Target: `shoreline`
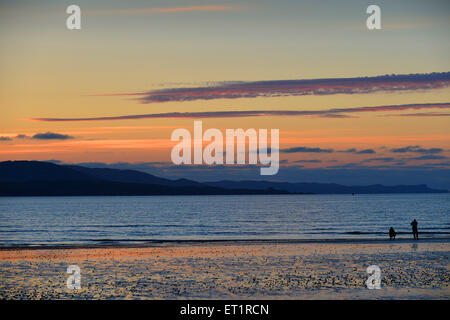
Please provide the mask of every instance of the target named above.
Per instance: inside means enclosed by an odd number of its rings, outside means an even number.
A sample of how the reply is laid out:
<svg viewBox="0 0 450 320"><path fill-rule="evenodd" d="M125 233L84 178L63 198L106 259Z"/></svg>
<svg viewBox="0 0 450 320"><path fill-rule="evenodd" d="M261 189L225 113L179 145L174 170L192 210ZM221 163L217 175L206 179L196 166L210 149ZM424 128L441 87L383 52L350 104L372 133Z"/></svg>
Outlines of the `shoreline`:
<svg viewBox="0 0 450 320"><path fill-rule="evenodd" d="M124 239L116 240L93 240L99 243L76 243L46 244L28 244L8 245L0 246L0 251L23 250L60 250L83 249L100 249L104 248L108 249L121 248L149 248L187 246L197 246L201 245L208 246L212 245L231 246L271 245L294 244L356 244L388 244L392 245L399 244L449 243L450 243L450 237L443 237L439 238L423 238L418 240L402 238L394 240L369 238L355 239L348 238L340 239L196 239L186 239L176 240L158 239L128 240Z"/></svg>
<svg viewBox="0 0 450 320"><path fill-rule="evenodd" d="M82 197L92 198L99 197L192 197L233 196L254 196L259 197L271 195L280 196L324 196L337 195L341 196L376 195L419 195L428 194L426 195L445 194L450 193L450 190L442 190L430 192L401 192L391 193L387 192L373 193L327 193L295 192L289 192L280 190L280 192L264 193L265 190L255 189L248 189L253 192L245 193L210 193L212 194L205 193L167 194L71 194L64 194L60 195L56 194L50 195L41 195L37 194L33 195L28 195L0 194L0 198L62 198L67 197L71 198ZM224 189L227 190L235 190L233 189Z"/></svg>

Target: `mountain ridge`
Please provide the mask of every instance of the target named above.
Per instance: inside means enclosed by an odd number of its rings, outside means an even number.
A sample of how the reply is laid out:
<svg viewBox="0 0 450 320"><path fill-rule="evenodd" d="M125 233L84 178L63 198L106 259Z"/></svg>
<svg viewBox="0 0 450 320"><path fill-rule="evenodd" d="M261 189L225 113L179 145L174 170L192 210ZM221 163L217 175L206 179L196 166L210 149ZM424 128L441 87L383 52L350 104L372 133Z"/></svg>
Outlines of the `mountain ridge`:
<svg viewBox="0 0 450 320"><path fill-rule="evenodd" d="M225 180L209 182L201 182L185 179L170 180L137 170L104 168L94 168L75 165L56 164L51 162L37 161L5 161L0 163L0 196L65 195L150 195L235 194L342 194L363 193L367 194L386 193L444 193L449 191L429 188L425 184L388 186L378 184L363 186L348 186L332 183L278 182L249 180L237 181Z"/></svg>
<svg viewBox="0 0 450 320"><path fill-rule="evenodd" d="M412 185L400 185L388 186L380 184L366 185L353 185L347 186L334 183L323 183L301 182L296 183L290 182L274 182L268 181L246 180L237 181L225 180L210 182L205 182L206 185L232 189L234 187L238 185L242 188L255 190L259 190L271 188L277 190L284 190L293 193L333 194L350 194L355 193L366 194L389 193L445 193L448 191L429 188L426 184Z"/></svg>

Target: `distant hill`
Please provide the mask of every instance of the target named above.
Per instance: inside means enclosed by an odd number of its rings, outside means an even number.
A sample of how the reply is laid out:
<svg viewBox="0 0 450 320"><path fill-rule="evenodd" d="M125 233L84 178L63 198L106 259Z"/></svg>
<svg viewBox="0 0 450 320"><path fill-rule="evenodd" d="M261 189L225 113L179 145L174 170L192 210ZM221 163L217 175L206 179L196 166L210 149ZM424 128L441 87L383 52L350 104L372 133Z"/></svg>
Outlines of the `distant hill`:
<svg viewBox="0 0 450 320"><path fill-rule="evenodd" d="M230 194L287 194L291 193L336 194L367 193L427 193L448 192L444 190L429 189L426 185L400 186L385 186L381 185L361 186L346 186L335 184L311 183L293 183L258 181L222 181L203 183L185 179L173 180L158 177L147 173L134 170L126 170L103 168L91 168L74 165L61 165L48 162L32 161L6 161L0 163L0 196L61 196L84 195L207 195Z"/></svg>
<svg viewBox="0 0 450 320"><path fill-rule="evenodd" d="M0 182L17 183L36 181L50 181L48 182L57 181L92 181L97 180L95 177L70 169L65 166L57 165L48 162L28 161L8 161L4 162L0 162Z"/></svg>
<svg viewBox="0 0 450 320"><path fill-rule="evenodd" d="M417 185L408 185L386 186L380 184L365 186L347 186L331 183L296 183L280 182L258 181L235 181L223 180L225 181L207 182L203 184L211 186L232 189L237 187L254 190L262 190L267 189L282 190L292 193L334 194L353 194L351 193L366 194L395 193L446 193L446 190L438 190L429 188L425 184Z"/></svg>
<svg viewBox="0 0 450 320"><path fill-rule="evenodd" d="M79 172L83 175L87 175L101 180L118 182L131 183L154 184L166 186L183 187L193 186L194 187L206 187L201 183L185 179L171 180L155 176L144 172L133 170L114 169L106 168L94 168L79 166L71 165L63 166Z"/></svg>
<svg viewBox="0 0 450 320"><path fill-rule="evenodd" d="M7 161L0 163L0 196L70 196L93 195L209 195L232 194L282 194L288 192L276 190L245 190L241 188L231 189L209 186L193 181L183 179L177 180L172 180L161 178L142 172L131 170L92 168L70 165L60 165L48 162L30 161Z"/></svg>

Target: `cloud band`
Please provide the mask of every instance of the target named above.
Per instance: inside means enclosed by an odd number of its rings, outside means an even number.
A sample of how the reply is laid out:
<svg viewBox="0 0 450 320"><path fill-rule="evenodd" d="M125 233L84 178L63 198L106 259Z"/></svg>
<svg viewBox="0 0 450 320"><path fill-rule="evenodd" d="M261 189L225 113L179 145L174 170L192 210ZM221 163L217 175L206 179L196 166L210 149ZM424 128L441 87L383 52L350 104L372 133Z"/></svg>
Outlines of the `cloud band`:
<svg viewBox="0 0 450 320"><path fill-rule="evenodd" d="M179 112L152 114L129 115L117 116L94 117L72 118L34 118L28 119L33 121L50 122L94 121L127 120L177 118L227 118L250 117L277 116L310 116L338 118L349 118L347 114L352 113L377 112L388 112L409 110L430 109L434 108L441 109L450 108L450 103L434 103L430 104L413 104L397 105L375 106L348 108L335 108L323 110L261 110L239 111L222 111L200 112Z"/></svg>
<svg viewBox="0 0 450 320"><path fill-rule="evenodd" d="M127 96L140 96L137 100L144 103L179 102L201 100L226 99L289 96L318 95L349 94L363 94L384 91L392 92L399 91L424 90L444 88L450 86L450 72L445 72L441 73L416 74L396 75L387 75L372 77L340 78L331 78L296 80L286 80L243 82L225 82L218 85L206 87L173 88L137 93L109 94L101 94L97 96L114 96L118 95Z"/></svg>

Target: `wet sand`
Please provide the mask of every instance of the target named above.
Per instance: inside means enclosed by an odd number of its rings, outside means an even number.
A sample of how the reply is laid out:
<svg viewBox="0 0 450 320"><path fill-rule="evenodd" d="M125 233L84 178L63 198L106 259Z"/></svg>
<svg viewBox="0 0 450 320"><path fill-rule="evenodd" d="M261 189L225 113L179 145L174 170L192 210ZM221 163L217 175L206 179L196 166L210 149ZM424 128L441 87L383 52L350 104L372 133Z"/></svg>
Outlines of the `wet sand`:
<svg viewBox="0 0 450 320"><path fill-rule="evenodd" d="M148 247L112 247L29 249L0 249L0 299L7 299L450 299L450 245L449 241L437 242L410 242L358 243L289 243L278 242L256 243L236 242L216 243L164 244ZM365 269L371 265L378 265L381 269L381 290L368 290L365 283L369 275ZM81 268L81 289L69 290L66 285L67 277L67 266L76 264Z"/></svg>

